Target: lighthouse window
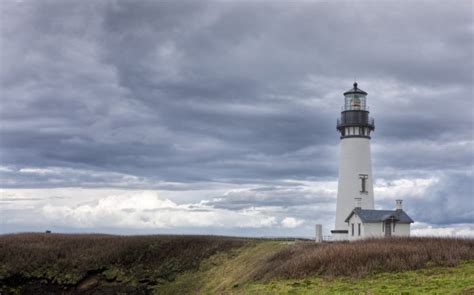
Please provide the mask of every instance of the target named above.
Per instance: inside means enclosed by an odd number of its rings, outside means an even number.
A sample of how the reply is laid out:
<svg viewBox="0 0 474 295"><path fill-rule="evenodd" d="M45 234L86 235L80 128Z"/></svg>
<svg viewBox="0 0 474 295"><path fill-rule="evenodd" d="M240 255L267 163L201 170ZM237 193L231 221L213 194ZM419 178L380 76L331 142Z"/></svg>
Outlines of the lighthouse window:
<svg viewBox="0 0 474 295"><path fill-rule="evenodd" d="M361 102L359 98L357 97L359 96L355 96L352 100L352 109L357 110L359 110L361 105Z"/></svg>
<svg viewBox="0 0 474 295"><path fill-rule="evenodd" d="M360 192L363 193L368 193L366 185L368 177L368 175L366 174L359 174L359 177L361 181L361 188Z"/></svg>

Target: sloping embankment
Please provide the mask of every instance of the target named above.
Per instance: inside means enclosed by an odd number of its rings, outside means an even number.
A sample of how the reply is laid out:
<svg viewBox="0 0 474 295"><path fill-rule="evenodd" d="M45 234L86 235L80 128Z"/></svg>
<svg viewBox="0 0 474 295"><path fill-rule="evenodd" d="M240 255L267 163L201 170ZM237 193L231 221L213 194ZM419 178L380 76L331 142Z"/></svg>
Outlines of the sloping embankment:
<svg viewBox="0 0 474 295"><path fill-rule="evenodd" d="M418 278L441 274L436 283L448 278L451 282L443 285L460 290L471 290L474 273L474 240L430 238L401 238L341 243L316 244L311 242L293 242L273 240L207 236L119 236L97 235L27 234L0 236L0 291L9 292L44 294L58 293L67 294L91 294L95 292L120 292L134 294L190 294L255 293L294 292L311 293L356 286L366 288L379 286L388 288L385 279L395 282L402 274L409 275L415 270L413 276ZM425 283L417 281L417 285L428 287L428 278ZM422 273L426 270L437 270L433 273ZM370 282L363 286L364 279Z"/></svg>

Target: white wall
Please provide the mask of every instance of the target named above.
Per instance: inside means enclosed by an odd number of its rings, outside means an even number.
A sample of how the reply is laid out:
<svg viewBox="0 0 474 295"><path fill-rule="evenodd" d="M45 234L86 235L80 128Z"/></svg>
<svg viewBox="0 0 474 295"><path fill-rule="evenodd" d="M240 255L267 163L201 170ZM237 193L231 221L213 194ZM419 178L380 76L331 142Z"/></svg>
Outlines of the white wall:
<svg viewBox="0 0 474 295"><path fill-rule="evenodd" d="M360 239L364 237L364 226L362 222L358 216L354 214L349 221L348 230L349 230L348 234L348 238L350 241ZM359 237L358 233L358 226L359 222L361 225L361 232ZM352 235L352 224L354 224L354 232Z"/></svg>
<svg viewBox="0 0 474 295"><path fill-rule="evenodd" d="M355 214L349 219L348 232L348 240L354 240L366 238L376 238L385 237L385 230L383 222L371 223L362 223L361 219ZM392 229L391 236L410 236L410 224L395 223L395 226L392 222ZM361 223L361 236L358 235L358 223ZM352 223L354 223L354 235L352 235Z"/></svg>
<svg viewBox="0 0 474 295"><path fill-rule="evenodd" d="M392 235L395 236L410 236L410 224L404 224L396 223L395 226L395 230L394 232L392 227Z"/></svg>
<svg viewBox="0 0 474 295"><path fill-rule="evenodd" d="M344 233L345 234L339 233L332 233L331 236L332 236L332 240L335 241L341 241L348 240L348 234Z"/></svg>
<svg viewBox="0 0 474 295"><path fill-rule="evenodd" d="M368 223L364 224L365 233L365 237L367 238L378 237L384 237L385 232L383 230L383 222L379 222L377 223Z"/></svg>
<svg viewBox="0 0 474 295"><path fill-rule="evenodd" d="M339 173L335 229L338 230L347 229L347 225L344 221L355 206L354 202L354 198L359 197L362 199L362 209L374 209L373 184L372 166L371 159L370 140L367 138L343 138L340 144L340 158ZM367 174L368 178L366 184L367 193L360 193L361 182L358 174Z"/></svg>

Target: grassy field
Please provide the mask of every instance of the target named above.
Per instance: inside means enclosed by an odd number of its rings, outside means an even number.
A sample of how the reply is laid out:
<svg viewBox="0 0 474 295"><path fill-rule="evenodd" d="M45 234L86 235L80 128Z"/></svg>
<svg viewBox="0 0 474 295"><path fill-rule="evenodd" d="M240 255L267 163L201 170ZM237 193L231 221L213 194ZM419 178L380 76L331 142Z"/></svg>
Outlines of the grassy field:
<svg viewBox="0 0 474 295"><path fill-rule="evenodd" d="M395 293L474 294L474 240L429 238L403 238L320 244L304 241L293 242L281 240L202 236L127 236L39 234L0 235L0 293L69 294L102 292L140 294L327 294L341 293L380 294Z"/></svg>
<svg viewBox="0 0 474 295"><path fill-rule="evenodd" d="M417 270L388 272L380 271L374 271L361 276L357 274L350 276L341 275L335 276L309 274L303 277L296 273L293 279L272 276L272 278L262 279L264 269L268 269L269 263L290 249L297 249L301 247L310 247L315 245L266 241L216 255L204 261L198 271L187 272L179 276L173 281L155 289L155 294L474 294L474 260L463 261L452 266L433 266L452 263L431 262ZM329 244L322 247L332 247L336 245ZM345 248L353 245L344 243ZM274 273L279 273L278 269L274 269Z"/></svg>
<svg viewBox="0 0 474 295"><path fill-rule="evenodd" d="M252 283L247 285L241 290L233 292L237 294L474 294L474 261L460 263L457 267L432 267L425 269L392 273L382 273L370 275L358 279L347 277L340 277L333 279L326 279L315 277L306 279L290 280L280 280L263 283Z"/></svg>

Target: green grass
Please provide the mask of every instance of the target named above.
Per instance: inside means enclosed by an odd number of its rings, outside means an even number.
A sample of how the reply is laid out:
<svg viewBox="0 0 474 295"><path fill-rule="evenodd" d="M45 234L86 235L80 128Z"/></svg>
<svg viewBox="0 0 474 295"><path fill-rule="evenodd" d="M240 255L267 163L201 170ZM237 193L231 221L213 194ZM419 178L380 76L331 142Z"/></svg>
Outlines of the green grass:
<svg viewBox="0 0 474 295"><path fill-rule="evenodd" d="M0 235L0 293L45 294L61 293L65 290L72 293L147 294L152 291L156 294L474 294L474 240L441 238L408 238L369 240L350 243L326 243L318 244L308 241L289 242L281 240L202 236L128 236L43 234Z"/></svg>
<svg viewBox="0 0 474 295"><path fill-rule="evenodd" d="M218 294L227 293L239 289L250 281L254 279L261 265L271 256L288 245L288 242L276 241L256 241L248 245L240 248L236 248L229 251L216 254L205 260L201 264L198 271L188 271L176 277L174 281L158 286L155 290L155 294Z"/></svg>
<svg viewBox="0 0 474 295"><path fill-rule="evenodd" d="M358 279L344 277L331 280L315 277L306 279L294 280L284 280L272 281L264 283L252 283L233 293L250 294L474 294L474 261L463 262L456 267L435 267L413 271L407 271L396 273L381 273Z"/></svg>
<svg viewBox="0 0 474 295"><path fill-rule="evenodd" d="M273 279L269 281L254 281L259 275L259 266L267 259L287 246L286 242L266 241L261 241L248 246L217 254L203 261L197 271L190 271L176 277L175 281L159 286L155 289L155 294L474 294L474 260L461 262L457 267L432 267L411 271L379 273L368 275L362 278L346 277L326 278L328 277L315 276L299 279Z"/></svg>

